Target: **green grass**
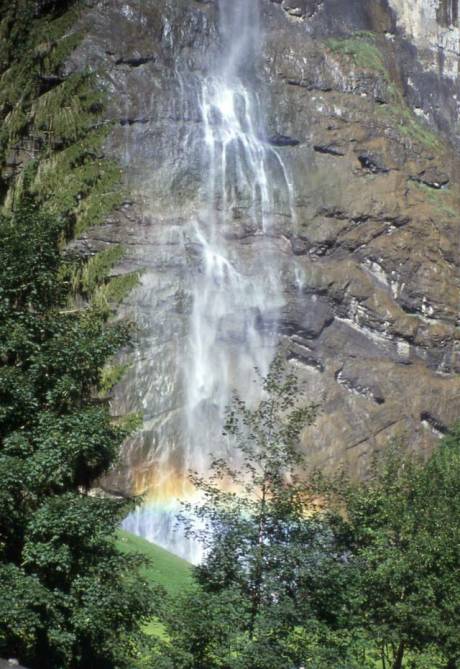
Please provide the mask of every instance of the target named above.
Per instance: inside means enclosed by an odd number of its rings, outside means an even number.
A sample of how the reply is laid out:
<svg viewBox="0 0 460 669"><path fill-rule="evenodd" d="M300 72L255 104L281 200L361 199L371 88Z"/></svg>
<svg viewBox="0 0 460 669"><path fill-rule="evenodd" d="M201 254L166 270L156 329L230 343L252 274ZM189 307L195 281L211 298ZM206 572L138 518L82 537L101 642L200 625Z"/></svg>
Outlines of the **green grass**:
<svg viewBox="0 0 460 669"><path fill-rule="evenodd" d="M192 583L192 565L186 561L178 557L164 549L130 533L120 530L117 534L117 547L122 551L128 553L138 553L149 559L151 563L147 567L143 568L143 574L150 584L163 586L168 593L172 595L178 594L191 587Z"/></svg>
<svg viewBox="0 0 460 669"><path fill-rule="evenodd" d="M411 109L409 109L406 102L402 101L398 109L396 109L396 115L399 115L399 121L397 127L401 134L420 144L429 150L436 151L442 150L442 143L438 135L432 131L423 123L417 119Z"/></svg>
<svg viewBox="0 0 460 669"><path fill-rule="evenodd" d="M376 36L372 33L359 32L348 38L331 38L326 41L326 45L332 52L344 55L350 59L357 68L373 70L381 74L384 78L388 78L388 74L384 62L382 54L374 42Z"/></svg>
<svg viewBox="0 0 460 669"><path fill-rule="evenodd" d="M442 152L445 148L440 136L428 127L426 123L418 118L413 111L408 105L402 93L393 82L389 82L388 87L388 91L390 95L388 104L379 106L378 110L380 115L385 118L386 122L399 132L400 136L404 137L419 144L427 150L435 152Z"/></svg>
<svg viewBox="0 0 460 669"><path fill-rule="evenodd" d="M182 593L192 587L192 565L179 557L162 548L126 531L118 530L116 544L119 550L126 553L135 553L140 554L149 560L150 564L142 569L142 574L152 586L159 585L165 588L168 594L173 597ZM168 641L168 636L165 625L155 616L142 629L147 636L154 637L163 641ZM146 666L150 666L148 655L144 658ZM142 661L138 668L145 666Z"/></svg>

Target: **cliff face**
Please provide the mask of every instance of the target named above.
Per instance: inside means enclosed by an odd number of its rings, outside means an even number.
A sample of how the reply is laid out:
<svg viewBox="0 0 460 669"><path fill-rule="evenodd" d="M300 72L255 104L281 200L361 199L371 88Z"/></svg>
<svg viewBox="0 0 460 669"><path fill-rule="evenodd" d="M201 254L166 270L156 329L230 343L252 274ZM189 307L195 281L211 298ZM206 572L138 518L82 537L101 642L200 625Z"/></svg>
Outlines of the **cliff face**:
<svg viewBox="0 0 460 669"><path fill-rule="evenodd" d="M458 108L460 92L458 73L459 34L457 0L282 0L261 0L264 39L262 55L252 82L265 114L265 140L281 157L292 184L292 209L276 199L273 210L274 232L269 237L255 234L241 206L224 236L247 275L256 277L273 264L280 277L283 300L275 315L270 304L260 322L275 324L304 385L306 398L320 400L322 409L316 425L305 433L304 446L313 461L324 466L346 462L357 475L365 471L368 454L398 435L416 449L429 449L460 413L460 361L458 308L460 301L459 171L454 148L459 145ZM184 428L181 418L184 395L181 367L190 326L192 276L200 271L199 254L187 224L200 208L200 185L207 166L202 154L203 126L198 85L219 49L215 2L191 0L113 0L94 3L81 21L86 37L69 62L69 70L96 69L112 100L108 116L114 123L105 151L123 164L127 190L125 201L105 225L89 232L80 243L92 250L121 242L128 251L119 271L143 270L142 285L131 294L123 309L135 314L141 330L137 350L125 381L116 389L115 408L144 410L145 430L127 445L120 473L107 484L112 488L147 490L153 469L179 470ZM226 322L224 337L232 338L232 323Z"/></svg>

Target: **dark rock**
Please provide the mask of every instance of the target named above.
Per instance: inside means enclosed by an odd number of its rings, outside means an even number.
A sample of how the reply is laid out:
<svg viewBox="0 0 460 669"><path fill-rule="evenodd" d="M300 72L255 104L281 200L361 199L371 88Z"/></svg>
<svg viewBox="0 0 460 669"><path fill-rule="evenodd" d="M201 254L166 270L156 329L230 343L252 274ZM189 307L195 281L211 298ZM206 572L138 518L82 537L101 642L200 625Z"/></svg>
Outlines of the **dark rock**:
<svg viewBox="0 0 460 669"><path fill-rule="evenodd" d="M345 152L337 146L333 144L326 145L324 144L317 144L313 147L316 152L318 152L323 154L327 154L335 156L344 156Z"/></svg>
<svg viewBox="0 0 460 669"><path fill-rule="evenodd" d="M39 75L38 77L40 84L40 93L43 94L51 90L63 82L65 79L64 77L57 75Z"/></svg>
<svg viewBox="0 0 460 669"><path fill-rule="evenodd" d="M305 255L311 247L306 241L298 237L293 237L291 240L291 244L293 253L298 256Z"/></svg>
<svg viewBox="0 0 460 669"><path fill-rule="evenodd" d="M297 146L300 144L300 140L286 135L276 134L269 137L267 141L273 146L281 147L286 146Z"/></svg>
<svg viewBox="0 0 460 669"><path fill-rule="evenodd" d="M448 426L446 426L443 422L436 418L429 412L422 412L420 416L420 420L427 423L438 433L442 435L448 434L449 430Z"/></svg>
<svg viewBox="0 0 460 669"><path fill-rule="evenodd" d="M435 166L421 172L415 176L412 176L411 179L418 182L435 189L440 189L448 185L450 180L449 176L439 170Z"/></svg>
<svg viewBox="0 0 460 669"><path fill-rule="evenodd" d="M149 123L149 119L143 118L123 118L119 121L121 126L131 126L135 124L139 124L144 125L148 123Z"/></svg>
<svg viewBox="0 0 460 669"><path fill-rule="evenodd" d="M374 174L386 174L390 171L385 166L380 156L373 154L367 153L361 153L358 157L361 167L365 169Z"/></svg>
<svg viewBox="0 0 460 669"><path fill-rule="evenodd" d="M115 60L115 65L127 65L131 67L138 67L151 62L155 62L156 58L153 54L148 56L144 56L123 58L119 58Z"/></svg>

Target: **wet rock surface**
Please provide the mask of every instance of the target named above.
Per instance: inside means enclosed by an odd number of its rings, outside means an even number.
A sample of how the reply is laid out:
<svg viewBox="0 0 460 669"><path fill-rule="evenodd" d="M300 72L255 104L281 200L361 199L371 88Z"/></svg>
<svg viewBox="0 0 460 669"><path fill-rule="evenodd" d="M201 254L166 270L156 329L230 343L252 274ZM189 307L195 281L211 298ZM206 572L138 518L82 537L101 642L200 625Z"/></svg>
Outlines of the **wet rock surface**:
<svg viewBox="0 0 460 669"><path fill-rule="evenodd" d="M252 80L265 109L266 141L281 155L292 179L293 213L281 202L273 213L274 233L268 239L251 228L242 203L225 235L246 270L258 277L274 257L282 277L284 303L277 313L261 314L261 327L276 327L305 386L305 398L321 401L321 413L314 427L304 434L304 446L313 463L331 467L343 462L357 475L365 474L369 454L397 436L418 450L430 449L460 413L460 233L460 170L456 158L459 79L441 52L457 33L457 12L435 0L418 3L433 19L422 33L409 2L366 0L262 0L265 37L262 59ZM123 311L134 315L140 327L139 342L126 379L115 392L114 411L142 409L146 428L127 445L121 470L110 480L110 489L139 490L139 480L147 481L149 468L158 464L164 434L180 458L182 388L181 361L190 322L189 273L199 271L200 252L189 235L188 221L200 213L200 183L206 163L202 150L202 121L197 83L219 49L214 2L114 0L94 3L81 22L87 36L69 64L69 69L95 68L111 97L108 118L115 123L105 150L119 160L126 176L127 202L101 227L90 232L79 244L90 252L121 241L127 252L119 271L142 270L142 284L124 304Z"/></svg>

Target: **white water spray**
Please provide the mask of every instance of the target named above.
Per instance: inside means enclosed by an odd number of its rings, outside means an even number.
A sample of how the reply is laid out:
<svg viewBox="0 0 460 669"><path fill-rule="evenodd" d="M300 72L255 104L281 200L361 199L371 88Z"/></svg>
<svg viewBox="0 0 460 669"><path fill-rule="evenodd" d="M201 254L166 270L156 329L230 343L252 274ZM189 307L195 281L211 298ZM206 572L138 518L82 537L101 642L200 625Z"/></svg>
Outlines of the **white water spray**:
<svg viewBox="0 0 460 669"><path fill-rule="evenodd" d="M211 452L221 456L227 447L221 436L227 407L234 389L248 402L256 401L259 392L254 367L266 374L278 344L277 316L283 304L279 267L276 261L276 215L281 211L292 213L292 188L280 154L265 140L264 126L259 99L254 89L256 65L261 45L258 0L219 0L219 31L222 41L221 56L200 84L200 104L203 132L203 175L201 193L202 208L192 217L185 233L188 245L193 251L187 287L192 301L187 343L183 364L183 439L179 466L163 465L163 470L156 473L158 482L166 480L165 490L175 488L178 495L187 496L187 472L191 469L205 474ZM196 562L200 560L200 547L186 540L177 529L174 533L175 499L144 507L125 522L127 528ZM168 480L173 476L180 481L174 488Z"/></svg>

